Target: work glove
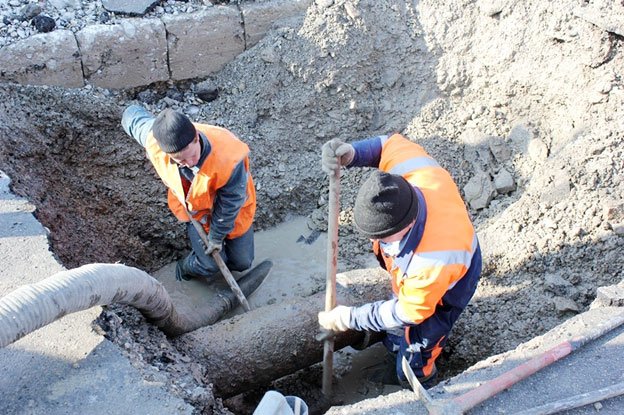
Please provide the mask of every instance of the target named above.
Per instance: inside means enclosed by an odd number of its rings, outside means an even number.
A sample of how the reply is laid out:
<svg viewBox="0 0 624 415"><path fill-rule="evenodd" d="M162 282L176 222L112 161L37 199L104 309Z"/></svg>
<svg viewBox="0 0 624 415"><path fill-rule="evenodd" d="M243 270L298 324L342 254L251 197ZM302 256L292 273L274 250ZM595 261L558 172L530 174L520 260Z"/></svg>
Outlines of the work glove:
<svg viewBox="0 0 624 415"><path fill-rule="evenodd" d="M336 332L342 332L350 329L349 323L351 316L351 307L343 306L338 306L328 312L318 312L318 318L319 324L323 329Z"/></svg>
<svg viewBox="0 0 624 415"><path fill-rule="evenodd" d="M322 146L322 169L327 175L332 175L338 167L350 164L354 158L355 150L351 144L345 143L338 139L334 139L327 142Z"/></svg>
<svg viewBox="0 0 624 415"><path fill-rule="evenodd" d="M212 239L208 238L208 244L206 247L206 251L205 251L207 255L212 255L214 251L215 252L217 253L221 252L223 243L222 241L216 241Z"/></svg>

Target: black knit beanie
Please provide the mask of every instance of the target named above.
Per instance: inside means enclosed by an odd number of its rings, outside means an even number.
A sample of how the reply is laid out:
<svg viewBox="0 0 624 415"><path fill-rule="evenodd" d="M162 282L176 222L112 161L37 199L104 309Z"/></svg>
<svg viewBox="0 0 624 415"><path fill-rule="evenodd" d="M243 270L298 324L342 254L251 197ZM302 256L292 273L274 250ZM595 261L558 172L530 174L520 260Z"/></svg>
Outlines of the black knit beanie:
<svg viewBox="0 0 624 415"><path fill-rule="evenodd" d="M152 127L152 132L160 148L165 152L170 154L179 152L192 142L196 134L196 130L193 124L185 115L170 109L164 109L156 118Z"/></svg>
<svg viewBox="0 0 624 415"><path fill-rule="evenodd" d="M418 211L418 202L415 190L404 177L377 170L371 173L359 190L355 201L354 214L355 226L363 235L371 239L382 239L398 232L406 227L416 218Z"/></svg>

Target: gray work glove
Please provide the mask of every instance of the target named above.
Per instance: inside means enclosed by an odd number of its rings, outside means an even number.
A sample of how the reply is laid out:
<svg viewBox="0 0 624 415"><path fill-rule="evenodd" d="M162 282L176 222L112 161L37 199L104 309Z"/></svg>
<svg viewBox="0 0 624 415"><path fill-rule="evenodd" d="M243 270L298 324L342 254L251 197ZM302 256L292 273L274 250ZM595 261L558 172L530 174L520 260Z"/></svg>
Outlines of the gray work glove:
<svg viewBox="0 0 624 415"><path fill-rule="evenodd" d="M349 323L350 321L352 307L339 305L328 312L323 311L318 313L318 320L321 327L326 330L336 332L342 332L350 329Z"/></svg>
<svg viewBox="0 0 624 415"><path fill-rule="evenodd" d="M208 246L206 247L206 251L205 251L207 255L212 255L213 252L219 253L222 249L222 246L223 242L221 241L215 241L209 238L208 241Z"/></svg>
<svg viewBox="0 0 624 415"><path fill-rule="evenodd" d="M349 165L353 160L355 154L355 150L351 144L345 143L338 139L334 139L327 142L322 146L322 169L327 175L332 175L339 166Z"/></svg>

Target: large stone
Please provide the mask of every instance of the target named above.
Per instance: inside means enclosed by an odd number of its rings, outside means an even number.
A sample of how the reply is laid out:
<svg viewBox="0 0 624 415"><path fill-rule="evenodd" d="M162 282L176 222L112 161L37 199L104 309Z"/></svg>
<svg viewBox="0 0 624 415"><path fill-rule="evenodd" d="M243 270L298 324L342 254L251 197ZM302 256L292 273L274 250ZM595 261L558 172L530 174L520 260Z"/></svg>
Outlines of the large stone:
<svg viewBox="0 0 624 415"><path fill-rule="evenodd" d="M0 49L0 81L10 81L23 84L71 87L82 87L84 83L80 60L80 54L76 40L72 32L68 30L59 30L46 34L39 34Z"/></svg>
<svg viewBox="0 0 624 415"><path fill-rule="evenodd" d="M504 163L511 159L512 153L510 145L501 137L497 136L489 136L488 139L488 143L491 151L494 157L498 163Z"/></svg>
<svg viewBox="0 0 624 415"><path fill-rule="evenodd" d="M246 2L241 5L243 18L245 27L245 34L246 48L250 48L260 41L276 22L283 19L304 14L312 0L279 0L275 1L262 3L254 2Z"/></svg>
<svg viewBox="0 0 624 415"><path fill-rule="evenodd" d="M240 14L235 8L226 6L218 6L196 13L162 17L167 33L167 39L169 54L169 65L172 79L179 80L201 77L205 77L218 71L228 62L244 50L243 30L240 21Z"/></svg>
<svg viewBox="0 0 624 415"><path fill-rule="evenodd" d="M131 1L123 0L102 0L102 4L103 8L109 11L129 15L133 15L142 16L159 2L159 0L135 0Z"/></svg>
<svg viewBox="0 0 624 415"><path fill-rule="evenodd" d="M494 178L494 186L499 194L506 194L511 192L515 190L516 186L515 187L515 182L513 176L505 169L501 169L498 173Z"/></svg>
<svg viewBox="0 0 624 415"><path fill-rule="evenodd" d="M126 19L117 25L97 25L89 26L77 33L78 44L82 53L83 70L89 83L100 87L116 89L136 87L170 79L167 64L167 50L165 28L162 22L157 19Z"/></svg>
<svg viewBox="0 0 624 415"><path fill-rule="evenodd" d="M610 286L598 287L596 293L596 298L589 308L606 307L614 306L619 307L624 307L624 284L620 283L621 284Z"/></svg>
<svg viewBox="0 0 624 415"><path fill-rule="evenodd" d="M495 195L496 191L492 183L488 174L479 170L463 188L465 198L472 209L477 210L487 208Z"/></svg>
<svg viewBox="0 0 624 415"><path fill-rule="evenodd" d="M535 139L530 140L528 144L528 154L534 161L539 162L543 162L547 159L548 155L548 148L542 140L538 138L533 138Z"/></svg>

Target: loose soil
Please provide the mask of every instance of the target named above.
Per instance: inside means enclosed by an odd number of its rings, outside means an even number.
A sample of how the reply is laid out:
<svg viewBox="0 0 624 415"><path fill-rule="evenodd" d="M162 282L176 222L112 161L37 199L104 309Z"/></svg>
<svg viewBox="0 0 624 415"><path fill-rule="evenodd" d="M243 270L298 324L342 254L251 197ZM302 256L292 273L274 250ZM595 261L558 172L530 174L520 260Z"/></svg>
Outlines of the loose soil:
<svg viewBox="0 0 624 415"><path fill-rule="evenodd" d="M13 191L31 200L37 207L37 216L50 231L50 247L67 268L91 262L122 262L153 271L181 256L188 248L183 228L167 211L164 190L139 146L122 132L119 122L124 106L138 102L154 113L166 107L182 110L195 120L225 126L249 144L258 197L257 229L267 229L283 221L290 213L306 214L310 230L326 231L328 181L319 167L321 144L335 136L347 141L399 131L422 146L452 174L465 198L484 253L484 271L477 293L453 330L440 364L443 376L449 376L490 355L506 351L588 308L599 286L616 284L624 277L624 130L623 37L621 23L613 25L609 16L622 17L624 6L613 0L601 10L599 2L563 0L543 2L427 0L417 1L363 0L315 0L302 19L284 22L253 48L242 54L212 78L127 91L110 91L89 87L73 89L0 85L0 167L12 177ZM157 376L197 407L199 413L230 413L205 383L200 364L185 361L184 353L133 310L111 306L102 314L100 324L149 376ZM370 267L370 243L356 233L352 224L352 205L365 170L343 170L339 240L341 271ZM295 395L318 388L320 369L313 367L278 388ZM219 88L218 99L207 104L195 93L208 86ZM171 98L173 89L182 92L181 102Z"/></svg>

